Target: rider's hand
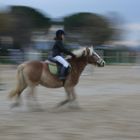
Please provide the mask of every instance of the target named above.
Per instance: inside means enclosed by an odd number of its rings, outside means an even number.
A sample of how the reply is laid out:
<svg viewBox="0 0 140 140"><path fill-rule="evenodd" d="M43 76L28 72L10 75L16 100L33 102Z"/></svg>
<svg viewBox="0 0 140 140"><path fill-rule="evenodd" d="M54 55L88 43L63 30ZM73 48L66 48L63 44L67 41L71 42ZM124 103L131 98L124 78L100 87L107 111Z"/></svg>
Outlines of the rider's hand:
<svg viewBox="0 0 140 140"><path fill-rule="evenodd" d="M71 55L73 56L71 57L76 58L76 55L74 54Z"/></svg>

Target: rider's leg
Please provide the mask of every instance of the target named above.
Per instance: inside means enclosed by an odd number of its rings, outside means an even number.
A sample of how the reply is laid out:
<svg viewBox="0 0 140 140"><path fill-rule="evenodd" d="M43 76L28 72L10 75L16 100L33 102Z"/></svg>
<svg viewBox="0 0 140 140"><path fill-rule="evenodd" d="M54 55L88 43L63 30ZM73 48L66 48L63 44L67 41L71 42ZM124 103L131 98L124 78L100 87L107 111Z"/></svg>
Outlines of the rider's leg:
<svg viewBox="0 0 140 140"><path fill-rule="evenodd" d="M69 63L61 56L55 56L54 59L60 63L65 67L67 68L69 65Z"/></svg>
<svg viewBox="0 0 140 140"><path fill-rule="evenodd" d="M69 65L69 63L61 56L57 56L53 58L58 61L58 62L62 64L62 66L60 72L60 77L58 77L62 80L65 79L67 69Z"/></svg>
<svg viewBox="0 0 140 140"><path fill-rule="evenodd" d="M62 65L60 72L59 78L60 80L64 80L66 76L66 72L67 68L63 66Z"/></svg>

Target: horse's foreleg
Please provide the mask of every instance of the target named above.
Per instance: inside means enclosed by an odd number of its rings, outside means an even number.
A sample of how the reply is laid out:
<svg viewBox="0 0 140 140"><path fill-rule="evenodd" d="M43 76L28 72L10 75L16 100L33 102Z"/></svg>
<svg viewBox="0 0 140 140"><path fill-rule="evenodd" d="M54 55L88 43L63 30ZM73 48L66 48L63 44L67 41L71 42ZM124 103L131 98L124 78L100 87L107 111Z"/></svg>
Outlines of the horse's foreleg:
<svg viewBox="0 0 140 140"><path fill-rule="evenodd" d="M57 107L60 107L64 105L70 101L67 99L63 101L58 104Z"/></svg>
<svg viewBox="0 0 140 140"><path fill-rule="evenodd" d="M79 105L76 99L77 99L76 93L74 87L72 87L69 92L71 93L69 93L70 95L70 99L71 97L69 107L75 109L80 109Z"/></svg>
<svg viewBox="0 0 140 140"><path fill-rule="evenodd" d="M71 94L71 99L72 101L76 100L77 97L76 96L75 89L73 88L71 88L71 92L70 96Z"/></svg>
<svg viewBox="0 0 140 140"><path fill-rule="evenodd" d="M57 107L60 107L68 103L69 101L70 103L71 97L71 92L70 88L64 88L67 95L67 98L63 101L58 104Z"/></svg>

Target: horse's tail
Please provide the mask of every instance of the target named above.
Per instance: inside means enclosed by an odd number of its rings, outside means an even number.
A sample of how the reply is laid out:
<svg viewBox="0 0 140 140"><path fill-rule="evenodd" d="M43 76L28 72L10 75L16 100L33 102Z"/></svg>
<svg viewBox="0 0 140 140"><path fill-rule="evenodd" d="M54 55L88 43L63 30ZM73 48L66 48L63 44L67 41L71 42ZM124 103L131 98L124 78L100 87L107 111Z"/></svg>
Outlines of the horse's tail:
<svg viewBox="0 0 140 140"><path fill-rule="evenodd" d="M21 92L26 88L26 84L24 76L23 71L25 64L22 64L18 66L17 71L17 83L15 89L12 90L9 95L9 98L13 98L15 96L20 96Z"/></svg>

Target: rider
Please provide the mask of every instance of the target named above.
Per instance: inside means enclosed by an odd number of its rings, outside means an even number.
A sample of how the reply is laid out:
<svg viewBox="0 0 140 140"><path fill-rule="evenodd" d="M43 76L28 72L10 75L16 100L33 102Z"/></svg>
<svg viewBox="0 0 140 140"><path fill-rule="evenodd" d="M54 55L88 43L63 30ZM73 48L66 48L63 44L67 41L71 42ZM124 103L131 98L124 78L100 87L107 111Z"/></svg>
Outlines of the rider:
<svg viewBox="0 0 140 140"><path fill-rule="evenodd" d="M70 56L75 57L75 55L65 48L63 42L65 34L66 33L62 30L57 30L56 33L55 41L54 45L52 49L52 53L53 59L54 59L61 64L62 64L62 66L60 72L59 78L62 80L66 79L65 78L65 74L67 69L68 69L69 65L69 63L64 59L63 54L72 55Z"/></svg>

